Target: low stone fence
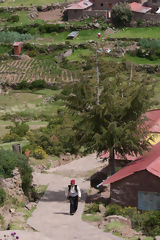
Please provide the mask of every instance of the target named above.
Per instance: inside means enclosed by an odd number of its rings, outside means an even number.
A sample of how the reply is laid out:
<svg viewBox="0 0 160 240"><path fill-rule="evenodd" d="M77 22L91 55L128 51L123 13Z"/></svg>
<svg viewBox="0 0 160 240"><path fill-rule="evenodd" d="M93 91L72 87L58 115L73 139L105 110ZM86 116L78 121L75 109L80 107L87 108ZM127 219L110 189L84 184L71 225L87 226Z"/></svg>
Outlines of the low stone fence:
<svg viewBox="0 0 160 240"><path fill-rule="evenodd" d="M8 7L4 6L0 6L0 12L5 11L9 12L24 11L30 11L34 8L39 6L37 5L32 5L34 6L30 5L32 6L15 6L17 7L10 6ZM62 9L68 5L68 3L51 3L53 4L44 5L40 5L41 7L41 11L47 11L57 9Z"/></svg>
<svg viewBox="0 0 160 240"><path fill-rule="evenodd" d="M145 13L137 13L135 12L133 16L133 20L136 21L141 20L145 22L143 24L147 26L154 25L159 25L160 23L160 14L149 13L143 14Z"/></svg>
<svg viewBox="0 0 160 240"><path fill-rule="evenodd" d="M106 11L104 10L89 10L91 11L87 10L85 10L83 11L83 15L84 19L86 17L106 17Z"/></svg>

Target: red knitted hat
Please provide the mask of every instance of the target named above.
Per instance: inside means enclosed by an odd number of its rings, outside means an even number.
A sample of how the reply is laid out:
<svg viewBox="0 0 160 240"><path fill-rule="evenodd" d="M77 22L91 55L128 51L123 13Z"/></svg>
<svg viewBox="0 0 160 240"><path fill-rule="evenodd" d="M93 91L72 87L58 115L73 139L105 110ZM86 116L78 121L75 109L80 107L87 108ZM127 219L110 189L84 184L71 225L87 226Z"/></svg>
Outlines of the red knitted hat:
<svg viewBox="0 0 160 240"><path fill-rule="evenodd" d="M75 180L73 178L71 181L71 184L75 184Z"/></svg>

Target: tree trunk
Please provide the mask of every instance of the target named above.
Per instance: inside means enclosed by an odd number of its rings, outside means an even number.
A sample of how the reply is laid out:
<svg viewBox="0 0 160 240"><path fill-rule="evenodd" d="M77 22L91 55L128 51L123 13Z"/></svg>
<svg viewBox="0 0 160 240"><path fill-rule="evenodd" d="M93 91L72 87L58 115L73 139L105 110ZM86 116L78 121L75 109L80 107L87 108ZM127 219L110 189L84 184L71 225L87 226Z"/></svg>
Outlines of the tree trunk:
<svg viewBox="0 0 160 240"><path fill-rule="evenodd" d="M112 175L115 173L115 169L116 165L114 153L114 148L112 148L108 151L110 151L109 164L111 176Z"/></svg>

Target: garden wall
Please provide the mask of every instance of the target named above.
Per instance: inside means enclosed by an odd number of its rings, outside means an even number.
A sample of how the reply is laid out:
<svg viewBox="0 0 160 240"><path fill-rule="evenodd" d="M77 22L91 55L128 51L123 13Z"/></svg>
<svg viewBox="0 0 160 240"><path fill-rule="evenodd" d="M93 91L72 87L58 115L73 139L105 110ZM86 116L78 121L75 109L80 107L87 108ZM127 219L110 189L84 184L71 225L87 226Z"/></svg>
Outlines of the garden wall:
<svg viewBox="0 0 160 240"><path fill-rule="evenodd" d="M135 21L140 20L144 21L144 25L146 22L146 25L155 25L160 24L160 14L146 13L148 14L140 13L134 13L133 17L133 21L134 19Z"/></svg>
<svg viewBox="0 0 160 240"><path fill-rule="evenodd" d="M107 17L106 13L107 15L107 11L105 10L93 10L87 11L89 10L84 10L83 13L83 17Z"/></svg>

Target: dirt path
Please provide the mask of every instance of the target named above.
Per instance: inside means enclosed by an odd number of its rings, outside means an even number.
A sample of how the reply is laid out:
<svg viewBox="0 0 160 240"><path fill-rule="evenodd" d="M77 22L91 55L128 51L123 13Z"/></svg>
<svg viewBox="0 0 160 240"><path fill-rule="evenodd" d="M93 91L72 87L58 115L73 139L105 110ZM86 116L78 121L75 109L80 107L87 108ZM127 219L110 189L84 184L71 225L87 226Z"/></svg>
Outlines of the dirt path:
<svg viewBox="0 0 160 240"><path fill-rule="evenodd" d="M93 154L88 156L74 161L68 164L49 170L47 174L34 173L34 182L38 184L48 184L48 188L41 200L39 202L37 207L32 216L28 221L29 225L39 232L33 232L17 231L20 237L20 240L30 240L28 239L36 240L40 239L45 240L72 240L76 239L81 240L107 240L111 239L116 240L120 240L121 238L114 236L109 233L105 233L93 226L81 220L81 216L83 211L85 200L86 193L89 188L89 182L90 181L86 180L90 173L100 166L102 166L102 162L97 160L95 154ZM69 203L66 201L64 192L66 187L70 181L71 176L75 178L77 183L80 187L82 191L82 199L79 205L77 213L73 216L69 216Z"/></svg>

